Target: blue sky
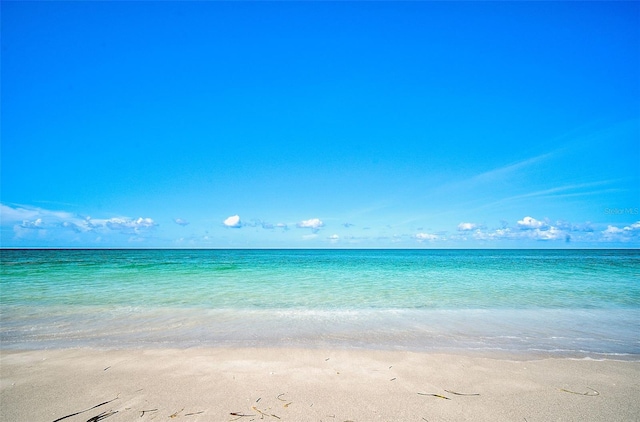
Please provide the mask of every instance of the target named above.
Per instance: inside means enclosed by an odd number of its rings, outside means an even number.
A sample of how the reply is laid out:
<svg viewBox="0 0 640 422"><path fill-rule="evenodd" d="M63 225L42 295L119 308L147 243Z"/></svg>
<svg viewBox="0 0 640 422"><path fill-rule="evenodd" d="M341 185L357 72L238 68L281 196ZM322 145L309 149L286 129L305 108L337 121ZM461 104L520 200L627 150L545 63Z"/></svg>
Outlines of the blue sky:
<svg viewBox="0 0 640 422"><path fill-rule="evenodd" d="M5 247L313 247L393 248L640 247L640 3L632 2L1 2L2 38L1 245Z"/></svg>

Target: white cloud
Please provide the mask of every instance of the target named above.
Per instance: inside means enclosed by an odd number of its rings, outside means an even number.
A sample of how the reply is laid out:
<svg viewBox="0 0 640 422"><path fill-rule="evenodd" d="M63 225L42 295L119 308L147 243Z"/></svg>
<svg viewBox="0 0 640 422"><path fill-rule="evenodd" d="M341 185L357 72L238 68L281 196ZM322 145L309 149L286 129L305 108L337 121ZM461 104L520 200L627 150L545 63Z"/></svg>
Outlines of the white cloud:
<svg viewBox="0 0 640 422"><path fill-rule="evenodd" d="M589 222L581 224L573 224L567 221L559 221L554 224L527 216L517 222L517 229L511 229L504 224L502 229L487 230L481 227L477 228L472 235L473 239L484 241L502 241L506 240L521 241L556 241L563 240L567 242L596 242L606 240L613 240L615 236L625 236L625 228L619 228L611 225L598 236L594 231L593 225ZM638 225L640 235L640 221ZM631 224L628 228L633 229Z"/></svg>
<svg viewBox="0 0 640 422"><path fill-rule="evenodd" d="M530 232L530 237L536 240L554 240L563 239L566 237L566 233L559 229L555 227L550 227L546 230L536 229Z"/></svg>
<svg viewBox="0 0 640 422"><path fill-rule="evenodd" d="M463 223L465 222L461 223L457 226L458 231L471 231L476 229L477 227L478 229L478 225L474 223Z"/></svg>
<svg viewBox="0 0 640 422"><path fill-rule="evenodd" d="M593 232L594 230L590 222L579 224L572 224L569 222L560 220L556 222L554 226L559 229L569 232Z"/></svg>
<svg viewBox="0 0 640 422"><path fill-rule="evenodd" d="M320 228L324 226L324 224L321 220L317 218L313 218L313 219L306 220L300 221L302 222L297 223L297 227L300 228L310 228L315 232L317 232Z"/></svg>
<svg viewBox="0 0 640 422"><path fill-rule="evenodd" d="M140 217L136 219L131 219L127 217L114 217L107 219L94 219L90 217L83 218L85 219L76 218L65 221L60 224L63 227L71 229L77 232L98 231L104 231L104 229L130 234L137 234L155 227L159 225L153 219Z"/></svg>
<svg viewBox="0 0 640 422"><path fill-rule="evenodd" d="M629 226L624 227L623 230L631 232L636 231L640 231L640 221L639 221L635 223L634 223Z"/></svg>
<svg viewBox="0 0 640 422"><path fill-rule="evenodd" d="M517 222L518 226L522 229L539 229L547 227L547 224L534 218L527 216Z"/></svg>
<svg viewBox="0 0 640 422"><path fill-rule="evenodd" d="M130 223L130 227L133 227L138 229L143 228L150 228L158 225L152 220L154 219L148 218L143 218L141 217L134 221L134 222Z"/></svg>
<svg viewBox="0 0 640 422"><path fill-rule="evenodd" d="M234 215L225 219L223 223L226 227L234 228L238 228L241 227L241 223L239 215Z"/></svg>
<svg viewBox="0 0 640 422"><path fill-rule="evenodd" d="M437 235L428 233L418 233L413 237L420 242L429 241L433 241L438 240L441 238Z"/></svg>
<svg viewBox="0 0 640 422"><path fill-rule="evenodd" d="M508 227L500 229L496 229L487 231L480 229L476 229L472 237L477 240L530 240L543 241L567 239L568 232L557 227L551 226L530 217L526 217L522 220L518 221L519 230L512 230Z"/></svg>
<svg viewBox="0 0 640 422"><path fill-rule="evenodd" d="M340 237L336 234L334 234L328 237L330 243L336 243L338 242Z"/></svg>
<svg viewBox="0 0 640 422"><path fill-rule="evenodd" d="M627 226L621 228L611 225L601 232L604 240L609 241L628 242L634 240L640 240L640 221L634 223Z"/></svg>
<svg viewBox="0 0 640 422"><path fill-rule="evenodd" d="M601 233L609 235L610 234L619 234L624 233L624 229L619 228L611 225L609 225L606 230L605 230Z"/></svg>
<svg viewBox="0 0 640 422"><path fill-rule="evenodd" d="M174 221L177 224L183 226L185 226L189 224L189 222L181 218L175 218Z"/></svg>
<svg viewBox="0 0 640 422"><path fill-rule="evenodd" d="M111 230L115 230L125 232L133 231L136 232L140 230L147 229L153 227L157 225L151 218L139 218L134 220L126 218L120 217L116 217L105 220L104 225ZM92 220L88 220L92 222Z"/></svg>
<svg viewBox="0 0 640 422"><path fill-rule="evenodd" d="M23 228L32 229L41 229L45 227L41 218L37 218L37 219L33 221L23 220L23 222L19 225Z"/></svg>
<svg viewBox="0 0 640 422"><path fill-rule="evenodd" d="M514 234L510 228L504 228L502 229L498 229L491 231L484 231L478 228L473 234L473 238L477 240L493 240L510 239L514 239Z"/></svg>

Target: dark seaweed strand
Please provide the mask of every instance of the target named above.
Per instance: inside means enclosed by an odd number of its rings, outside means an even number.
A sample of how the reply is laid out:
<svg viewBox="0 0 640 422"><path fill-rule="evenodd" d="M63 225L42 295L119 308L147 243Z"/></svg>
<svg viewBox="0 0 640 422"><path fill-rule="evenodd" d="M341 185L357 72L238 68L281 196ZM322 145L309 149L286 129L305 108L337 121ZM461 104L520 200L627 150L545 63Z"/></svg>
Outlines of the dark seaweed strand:
<svg viewBox="0 0 640 422"><path fill-rule="evenodd" d="M57 422L68 418L88 411L104 405L109 403L117 399L119 397L117 397L113 399L99 404L92 407L88 409L71 414L65 416L57 419L52 422Z"/></svg>

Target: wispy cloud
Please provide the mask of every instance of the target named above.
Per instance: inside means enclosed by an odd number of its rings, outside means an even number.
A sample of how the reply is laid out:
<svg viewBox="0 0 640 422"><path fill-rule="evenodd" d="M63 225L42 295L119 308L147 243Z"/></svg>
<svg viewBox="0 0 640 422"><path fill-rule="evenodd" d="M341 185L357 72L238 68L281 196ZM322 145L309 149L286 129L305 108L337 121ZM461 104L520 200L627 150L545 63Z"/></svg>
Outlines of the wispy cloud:
<svg viewBox="0 0 640 422"><path fill-rule="evenodd" d="M591 196L609 193L619 192L620 188L590 189L595 187L611 185L618 180L607 180L585 183L560 186L547 189L539 190L516 195L508 196L500 199L471 209L471 211L478 211L483 209L492 208L516 201L520 201L525 199L542 198L551 198L557 200L565 198Z"/></svg>
<svg viewBox="0 0 640 422"><path fill-rule="evenodd" d="M451 214L451 201L443 202L436 198L456 198L456 206L471 211L480 210L502 202L499 195L513 196L514 189L520 189L524 186L528 186L533 173L540 170L540 166L548 166L548 161L558 158L565 150L560 149L541 154L493 168L462 179L450 181L437 186L433 186L430 190L425 192L433 204L438 204L440 209L432 209L431 217ZM424 217L422 215L406 221L405 223L420 220Z"/></svg>
<svg viewBox="0 0 640 422"><path fill-rule="evenodd" d="M623 121L598 129L591 126L580 127L559 136L555 140L558 147L550 151L539 154L480 173L462 182L462 183L471 185L483 183L493 183L511 179L520 173L525 173L549 161L563 157L575 151L581 151L588 145L593 148L597 144L602 145L613 137L626 133L634 133L637 129L634 121ZM615 181L596 181L596 182L568 185L534 192L521 196L526 197L552 194L565 191L572 191L608 184Z"/></svg>
<svg viewBox="0 0 640 422"><path fill-rule="evenodd" d="M637 120L608 124L591 125L580 127L555 138L556 148L485 171L462 180L452 182L440 187L438 192L456 193L460 197L465 199L464 208L471 212L487 209L495 209L518 203L525 204L537 199L546 199L549 203L560 200L582 198L586 200L600 196L608 196L625 191L625 186L630 183L614 172L604 172L596 168L594 172L580 171L580 164L584 158L586 149L598 150L606 147L617 139L631 137L637 133ZM567 166L575 170L569 173L565 170Z"/></svg>
<svg viewBox="0 0 640 422"><path fill-rule="evenodd" d="M73 219L75 215L64 211L53 211L35 207L21 206L23 205L9 206L4 204L0 204L0 221L4 224L10 224L27 220L34 220L40 218L49 218L57 220Z"/></svg>
<svg viewBox="0 0 640 422"><path fill-rule="evenodd" d="M599 181L586 183L566 185L542 190L535 191L506 198L504 200L511 200L532 198L539 197L547 197L551 196L557 198L559 197L591 195L612 191L612 189L600 190L595 191L590 188L609 185L616 182L616 180L606 180L604 181Z"/></svg>
<svg viewBox="0 0 640 422"><path fill-rule="evenodd" d="M476 175L467 180L466 183L470 185L489 183L492 183L510 178L516 173L521 172L534 166L557 156L562 150L557 150L535 156L499 167L493 169Z"/></svg>
<svg viewBox="0 0 640 422"><path fill-rule="evenodd" d="M181 218L175 218L173 221L177 224L183 226L185 226L189 224L189 221L185 220Z"/></svg>

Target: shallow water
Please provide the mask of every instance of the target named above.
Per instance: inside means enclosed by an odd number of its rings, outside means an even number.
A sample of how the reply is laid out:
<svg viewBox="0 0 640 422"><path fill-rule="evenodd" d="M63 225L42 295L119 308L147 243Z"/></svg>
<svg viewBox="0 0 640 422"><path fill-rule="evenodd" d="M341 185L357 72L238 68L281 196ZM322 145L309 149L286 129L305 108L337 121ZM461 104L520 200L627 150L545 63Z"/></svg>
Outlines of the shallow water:
<svg viewBox="0 0 640 422"><path fill-rule="evenodd" d="M1 250L0 337L3 348L99 347L291 346L312 347L357 347L441 351L501 351L507 353L533 353L577 357L638 359L640 355L640 251L630 250Z"/></svg>

